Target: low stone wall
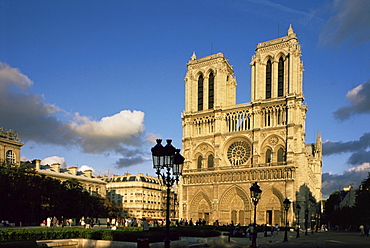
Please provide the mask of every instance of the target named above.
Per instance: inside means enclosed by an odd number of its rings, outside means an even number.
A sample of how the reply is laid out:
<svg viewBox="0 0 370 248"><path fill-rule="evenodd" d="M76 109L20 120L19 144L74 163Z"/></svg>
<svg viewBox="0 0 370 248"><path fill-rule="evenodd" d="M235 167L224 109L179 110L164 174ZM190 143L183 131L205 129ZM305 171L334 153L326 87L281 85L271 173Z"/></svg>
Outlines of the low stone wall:
<svg viewBox="0 0 370 248"><path fill-rule="evenodd" d="M116 248L120 247L131 248L138 248L138 242L111 241L107 240L78 239L59 239L57 240L41 240L37 241L38 247L46 247L85 248L95 247L96 248ZM214 245L222 245L228 242L228 235L222 235L217 237L180 237L181 240L171 241L171 248L179 248L198 247ZM158 242L156 243L149 243L150 248L164 248L164 242Z"/></svg>
<svg viewBox="0 0 370 248"><path fill-rule="evenodd" d="M110 241L106 240L102 240L80 239L60 239L58 240L43 240L37 241L37 245L42 248L49 247L82 248L89 248L93 247L98 248L123 248L121 247L130 248L138 248L137 242ZM171 241L171 248L188 248L188 241L184 240ZM164 248L164 242L159 242L157 243L150 243L149 246L151 248Z"/></svg>

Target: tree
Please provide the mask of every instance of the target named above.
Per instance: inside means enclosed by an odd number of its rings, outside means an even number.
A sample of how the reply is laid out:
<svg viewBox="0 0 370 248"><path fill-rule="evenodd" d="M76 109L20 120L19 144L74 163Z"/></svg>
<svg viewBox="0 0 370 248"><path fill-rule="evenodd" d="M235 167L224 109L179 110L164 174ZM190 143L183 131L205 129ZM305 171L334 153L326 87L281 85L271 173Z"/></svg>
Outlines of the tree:
<svg viewBox="0 0 370 248"><path fill-rule="evenodd" d="M106 208L105 199L99 196L91 196L76 179L72 179L62 182L59 180L37 174L33 168L28 167L26 163L22 163L21 166L12 166L4 163L0 165L0 199L2 199L2 204L0 204L0 219L5 219L18 224L21 223L31 225L37 225L44 219L49 216L61 216L79 218L84 215L87 216L108 216L108 208Z"/></svg>
<svg viewBox="0 0 370 248"><path fill-rule="evenodd" d="M356 196L356 207L355 205L358 224L366 224L366 223L370 224L370 171L369 173L368 178L363 180L357 191Z"/></svg>

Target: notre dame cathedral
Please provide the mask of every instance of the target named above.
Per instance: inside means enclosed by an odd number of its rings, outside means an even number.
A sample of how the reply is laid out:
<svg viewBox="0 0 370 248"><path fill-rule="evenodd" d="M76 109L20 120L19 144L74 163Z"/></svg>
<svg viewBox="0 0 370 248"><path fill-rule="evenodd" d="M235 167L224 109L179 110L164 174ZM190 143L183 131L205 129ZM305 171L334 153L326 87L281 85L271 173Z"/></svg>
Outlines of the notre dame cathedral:
<svg viewBox="0 0 370 248"><path fill-rule="evenodd" d="M309 223L315 222L319 211L319 203L321 199L322 173L322 144L321 137L319 133L314 144L305 144L305 123L307 107L303 102L304 98L302 87L303 66L300 47L296 34L290 25L287 36L259 43L251 60L251 103L236 104L236 81L232 67L222 52L198 59L194 53L187 65L187 71L185 79L185 110L182 115L183 137L183 154L186 159L179 188L180 202L180 217L189 220L205 219L210 224L216 220L223 224L232 223L246 225L253 223L254 207L250 195L251 184L257 181L262 193L257 208L257 224L284 225L285 221L283 201L287 197L291 202L287 220L292 224L297 220L297 204L301 206L300 216L301 224L308 215Z"/></svg>

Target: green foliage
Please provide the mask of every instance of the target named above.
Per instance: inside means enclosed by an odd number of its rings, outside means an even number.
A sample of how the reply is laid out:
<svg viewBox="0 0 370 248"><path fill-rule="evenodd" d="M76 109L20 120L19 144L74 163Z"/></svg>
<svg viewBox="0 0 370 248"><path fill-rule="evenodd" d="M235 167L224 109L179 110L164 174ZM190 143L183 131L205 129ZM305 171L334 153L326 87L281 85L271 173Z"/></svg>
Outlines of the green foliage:
<svg viewBox="0 0 370 248"><path fill-rule="evenodd" d="M37 174L34 169L29 167L25 164L18 166L11 166L4 164L0 164L0 199L2 199L2 204L0 204L0 211L2 219L6 219L17 224L21 222L25 225L37 225L48 216L62 216L70 218L78 218L82 216L103 216L108 214L103 198L94 196L90 196L88 192L84 191L80 183L76 179L71 179L64 182Z"/></svg>
<svg viewBox="0 0 370 248"><path fill-rule="evenodd" d="M370 223L370 172L367 179L364 179L356 192L356 198L355 207L349 208L350 207L339 208L339 203L340 201L339 196L340 192L338 191L333 192L325 203L325 211L324 213L332 226L338 225L340 227L345 228L352 227L352 230L357 230L357 227L362 224Z"/></svg>
<svg viewBox="0 0 370 248"><path fill-rule="evenodd" d="M149 242L162 242L165 238L165 227L151 228L150 231L144 232L139 226L134 228L119 228L119 230L97 229L69 228L46 228L24 229L0 229L0 242L15 240L42 240L65 239L79 238L84 239L106 240L119 241L135 242L140 238L148 238ZM170 240L178 240L179 236L202 237L220 236L220 232L211 227L170 227Z"/></svg>

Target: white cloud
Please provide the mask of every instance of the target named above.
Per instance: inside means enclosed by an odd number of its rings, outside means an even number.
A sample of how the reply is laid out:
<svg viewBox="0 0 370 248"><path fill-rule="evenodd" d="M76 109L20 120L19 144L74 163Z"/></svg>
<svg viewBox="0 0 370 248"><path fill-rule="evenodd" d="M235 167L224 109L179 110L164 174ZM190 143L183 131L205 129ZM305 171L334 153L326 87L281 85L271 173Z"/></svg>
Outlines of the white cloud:
<svg viewBox="0 0 370 248"><path fill-rule="evenodd" d="M95 172L95 169L87 165L82 165L79 169L80 171L91 170L93 172Z"/></svg>
<svg viewBox="0 0 370 248"><path fill-rule="evenodd" d="M105 117L98 121L94 121L87 119L89 118L79 116L78 120L84 123L79 125L76 122L70 125L76 130L76 132L82 136L93 135L91 136L110 137L125 138L125 137L142 132L144 128L143 123L144 117L144 113L139 111L134 111L124 110L119 113L112 116Z"/></svg>
<svg viewBox="0 0 370 248"><path fill-rule="evenodd" d="M61 167L65 168L66 166L66 162L64 157L52 156L50 157L48 157L41 160L41 164L44 165L48 165L46 164L50 165L54 163L58 163L62 166Z"/></svg>
<svg viewBox="0 0 370 248"><path fill-rule="evenodd" d="M370 113L370 80L360 85L349 91L346 95L347 100L351 103L351 106L348 106L342 107L335 111L334 114L335 117L340 120L344 120L349 119L352 115L357 114L359 114Z"/></svg>
<svg viewBox="0 0 370 248"><path fill-rule="evenodd" d="M370 172L370 163L364 163L356 167L351 168L346 171L350 172L361 172L365 171L366 172Z"/></svg>
<svg viewBox="0 0 370 248"><path fill-rule="evenodd" d="M358 188L362 181L367 178L370 170L370 163L364 163L356 167L351 168L344 172L342 175L338 174L327 173L323 173L322 184L322 188L323 198L326 199L335 191L341 190L345 187L349 186L350 184L354 184L354 188Z"/></svg>
<svg viewBox="0 0 370 248"><path fill-rule="evenodd" d="M14 86L23 91L27 90L33 83L28 77L20 72L18 68L13 68L8 65L4 63L0 62L0 91L2 91L10 86Z"/></svg>
<svg viewBox="0 0 370 248"><path fill-rule="evenodd" d="M95 120L77 113L68 113L60 107L46 103L42 95L28 93L33 83L27 76L21 73L19 69L10 67L9 65L0 62L0 116L6 116L7 118L0 118L0 127L7 129L13 129L18 133L23 142L33 142L41 144L64 146L72 146L79 147L84 153L107 154L112 152L120 155L125 158L130 157L136 159L131 159L129 165L133 165L136 162L143 161L141 157L143 149L137 149L146 143L144 129L144 113L140 111L123 110L116 114L111 116L105 116L99 120ZM58 119L57 114L65 114L65 118L75 117L68 121L62 121Z"/></svg>

